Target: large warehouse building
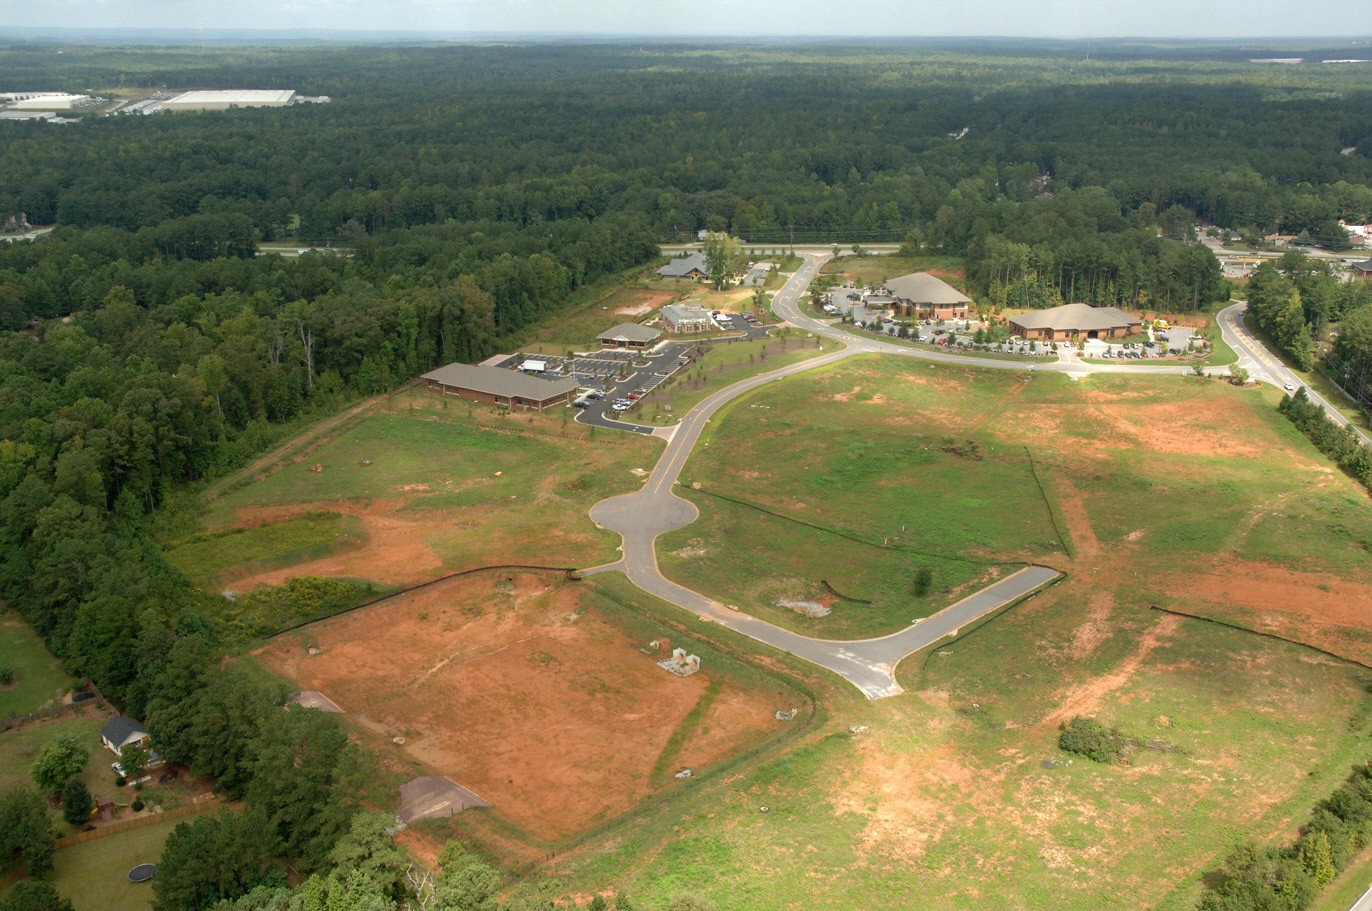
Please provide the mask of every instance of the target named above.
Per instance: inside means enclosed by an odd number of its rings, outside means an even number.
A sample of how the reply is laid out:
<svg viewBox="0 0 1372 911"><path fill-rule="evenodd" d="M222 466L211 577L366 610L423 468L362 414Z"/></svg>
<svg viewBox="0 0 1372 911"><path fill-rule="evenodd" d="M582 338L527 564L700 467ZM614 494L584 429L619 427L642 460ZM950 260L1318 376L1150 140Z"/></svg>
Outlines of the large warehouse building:
<svg viewBox="0 0 1372 911"><path fill-rule="evenodd" d="M10 109L22 111L47 111L70 110L91 100L88 95L50 92L20 92L18 93L0 93L0 101L8 101Z"/></svg>
<svg viewBox="0 0 1372 911"><path fill-rule="evenodd" d="M218 111L236 107L282 107L290 104L295 95L294 90L200 90L185 92L161 103L160 109L168 111Z"/></svg>

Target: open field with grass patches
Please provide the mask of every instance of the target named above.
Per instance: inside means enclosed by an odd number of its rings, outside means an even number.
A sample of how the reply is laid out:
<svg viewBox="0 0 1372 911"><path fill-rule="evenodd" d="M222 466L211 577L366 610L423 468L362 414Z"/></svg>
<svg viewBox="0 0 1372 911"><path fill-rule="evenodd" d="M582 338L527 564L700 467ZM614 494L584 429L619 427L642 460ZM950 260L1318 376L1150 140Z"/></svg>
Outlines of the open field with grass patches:
<svg viewBox="0 0 1372 911"><path fill-rule="evenodd" d="M836 276L839 284L851 280L860 286L868 284L878 285L890 279L916 272L928 271L957 288L964 290L964 262L961 257L939 256L910 256L897 254L855 256L847 255L828 261L822 269L823 274Z"/></svg>
<svg viewBox="0 0 1372 911"><path fill-rule="evenodd" d="M0 687L0 718L16 714L29 713L62 696L71 684L71 679L61 668L60 661L52 655L38 635L13 611L0 612L0 667L10 668L14 676L13 683Z"/></svg>
<svg viewBox="0 0 1372 911"><path fill-rule="evenodd" d="M1264 610L1302 603L1324 623L1346 630L1372 630L1372 513L1365 498L1274 411L1272 395L1196 378L1096 376L1076 383L1063 376L938 367L895 359L865 358L785 381L742 399L716 421L682 474L683 492L702 508L702 521L660 539L663 572L729 603L763 611L779 579L807 580L813 594L825 578L842 594L882 604L882 579L894 579L882 612L868 610L871 631L894 629L929 609L898 584L929 553L947 560L1037 560L1081 573L1127 571L1156 582L1159 595L1205 595L1219 578L1237 606L1256 598ZM811 635L845 637L862 628L840 618L860 611L840 605L827 618L789 620ZM1303 573L1279 593L1262 583L1237 589L1229 576ZM934 589L964 584L979 572L971 561L952 577L935 565ZM858 537L866 546L832 540L799 522ZM799 535L806 550L768 544L776 534ZM873 547L882 543L903 549L909 570L902 569L896 550ZM846 575L860 587L850 592L833 580ZM1048 497L1039 496L1026 452ZM789 612L771 611L768 619L786 621ZM1333 599L1355 607L1336 611ZM749 503L740 507L711 494ZM786 518L764 518L763 508Z"/></svg>
<svg viewBox="0 0 1372 911"><path fill-rule="evenodd" d="M1372 673L1294 645L1152 611L1155 596L1126 573L1080 575L901 666L905 695L835 710L831 724L788 754L738 775L682 813L648 821L561 862L568 893L595 883L620 889L646 905L659 906L681 891L703 894L722 911L810 908L923 909L1194 909L1202 875L1243 837L1288 842L1313 805L1372 751ZM1056 746L1059 724L1080 713L1118 727L1134 741L1124 764L1104 766L1062 753Z"/></svg>
<svg viewBox="0 0 1372 911"><path fill-rule="evenodd" d="M133 884L127 878L128 871L140 863L157 863L166 839L178 823L193 820L170 820L59 850L54 856L55 871L49 880L63 896L70 898L76 911L143 911L153 906L152 883Z"/></svg>
<svg viewBox="0 0 1372 911"><path fill-rule="evenodd" d="M584 567L613 558L618 538L595 528L585 513L599 499L632 490L642 481L635 469L650 469L662 444L656 440L596 431L574 423L566 411L502 417L496 409L456 400L439 400L423 389L412 389L392 397L384 409L359 421L313 451L308 459L288 464L211 502L204 521L208 531L246 528L244 563L217 558L210 568L231 578L236 588L279 583L298 575L357 578L385 585L409 585L450 572L501 562ZM314 525L300 520L322 512L338 514L338 535L350 545L334 549L335 537L312 546L331 551L317 557L301 544L331 533L325 519Z"/></svg>

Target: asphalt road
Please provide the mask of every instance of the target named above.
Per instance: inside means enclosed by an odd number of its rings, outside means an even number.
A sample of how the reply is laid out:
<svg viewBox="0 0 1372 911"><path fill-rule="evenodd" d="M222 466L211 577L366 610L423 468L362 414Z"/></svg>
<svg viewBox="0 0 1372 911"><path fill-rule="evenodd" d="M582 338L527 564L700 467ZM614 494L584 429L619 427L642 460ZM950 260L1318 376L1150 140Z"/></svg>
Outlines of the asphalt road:
<svg viewBox="0 0 1372 911"><path fill-rule="evenodd" d="M1251 380L1271 383L1282 388L1289 386L1293 390L1303 385L1303 380L1283 364L1279 358L1271 353L1243 325L1248 302L1240 301L1222 310L1219 315L1219 323L1224 340L1233 348L1238 356L1238 366L1248 370ZM1305 392L1310 400L1322 406L1328 415L1341 426L1347 426L1349 422L1323 398L1308 387ZM1355 425L1354 430L1365 444L1372 445L1372 437Z"/></svg>
<svg viewBox="0 0 1372 911"><path fill-rule="evenodd" d="M1351 906L1350 911L1372 911L1372 888L1370 888Z"/></svg>
<svg viewBox="0 0 1372 911"><path fill-rule="evenodd" d="M692 523L699 515L693 504L674 495L673 487L710 417L726 403L768 383L862 353L867 347L856 345L747 379L710 395L684 416L646 483L638 492L605 500L592 507L589 515L597 524L622 534L622 560L584 572L622 571L639 588L721 625L825 667L851 682L871 699L901 693L893 672L901 658L947 636L986 613L1033 590L1059 576L1055 570L1032 566L958 603L895 634L871 640L841 641L810 639L730 608L663 577L656 561L655 540L660 534ZM779 313L793 306L821 266L824 258L810 258L776 296L772 308Z"/></svg>

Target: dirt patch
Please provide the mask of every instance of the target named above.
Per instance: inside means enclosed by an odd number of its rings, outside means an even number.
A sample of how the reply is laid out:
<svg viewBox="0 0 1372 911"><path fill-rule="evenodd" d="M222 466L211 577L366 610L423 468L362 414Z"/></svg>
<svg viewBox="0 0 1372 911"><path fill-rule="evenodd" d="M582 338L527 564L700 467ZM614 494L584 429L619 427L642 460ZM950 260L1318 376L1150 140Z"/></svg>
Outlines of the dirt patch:
<svg viewBox="0 0 1372 911"><path fill-rule="evenodd" d="M831 396L833 401L846 403L851 402L854 396L861 392L862 386L854 386L848 393L836 393Z"/></svg>
<svg viewBox="0 0 1372 911"><path fill-rule="evenodd" d="M640 290L634 292L631 303L616 307L614 311L616 315L635 316L642 316L673 300L678 294L673 291L658 291Z"/></svg>
<svg viewBox="0 0 1372 911"><path fill-rule="evenodd" d="M1099 590L1092 593L1088 618L1074 630L1070 653L1071 659L1080 660L1091 655L1113 632L1113 628L1109 621L1114 605L1114 593L1110 590Z"/></svg>
<svg viewBox="0 0 1372 911"><path fill-rule="evenodd" d="M1076 550L1076 558L1083 563L1094 560L1099 556L1100 546L1091 525L1089 516L1080 493L1070 481L1060 475L1054 479L1058 490L1059 507Z"/></svg>
<svg viewBox="0 0 1372 911"><path fill-rule="evenodd" d="M1158 621L1142 635L1134 652L1124 659L1112 673L1095 678L1069 691L1061 700L1058 708L1045 717L1039 726L1054 727L1078 715L1091 715L1095 713L1106 696L1125 686L1132 678L1149 654L1168 639L1179 627L1181 618L1171 615L1162 615Z"/></svg>
<svg viewBox="0 0 1372 911"><path fill-rule="evenodd" d="M501 575L486 573L439 583L276 640L257 653L267 666L307 687L327 692L369 734L379 752L400 751L492 803L494 813L539 839L560 839L617 816L669 782L651 780L651 771L676 729L697 704L712 678L709 666L685 680L666 673L615 625L581 604L583 589L552 574ZM758 693L726 683L680 754L680 761L698 770L764 740L776 730L775 707ZM305 639L325 650L314 657L306 654Z"/></svg>
<svg viewBox="0 0 1372 911"><path fill-rule="evenodd" d="M1372 644L1367 633L1372 632L1372 585L1320 573L1295 571L1263 563L1232 560L1207 572L1171 575L1158 580L1160 585L1183 596L1177 608L1199 615L1221 619L1249 628L1315 646L1372 665Z"/></svg>

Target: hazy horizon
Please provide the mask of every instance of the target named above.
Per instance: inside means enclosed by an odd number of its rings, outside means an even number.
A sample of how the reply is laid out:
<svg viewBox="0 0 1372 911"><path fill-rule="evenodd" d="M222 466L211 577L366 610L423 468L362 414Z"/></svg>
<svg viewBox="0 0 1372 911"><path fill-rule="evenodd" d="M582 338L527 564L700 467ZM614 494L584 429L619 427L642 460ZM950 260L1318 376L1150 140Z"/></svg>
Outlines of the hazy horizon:
<svg viewBox="0 0 1372 911"><path fill-rule="evenodd" d="M368 0L245 0L232 5L191 0L0 0L0 30L14 32L38 30L247 31L270 33L362 33L438 37L493 36L553 39L587 37L614 39L923 38L1241 40L1337 39L1350 44L1372 41L1345 36L1349 23L1340 8L1305 8L1294 18L1289 4L1270 0L1254 0L1240 8L1191 0L1133 0L1107 5L1089 0L1051 0L1042 4L988 0L936 0L917 6L892 0L869 0L841 7L809 0L739 2L735 0L667 0L653 5L621 0L401 0L379 3Z"/></svg>

